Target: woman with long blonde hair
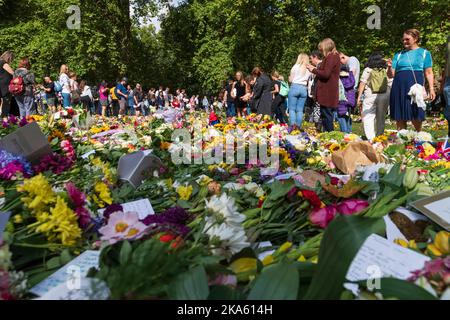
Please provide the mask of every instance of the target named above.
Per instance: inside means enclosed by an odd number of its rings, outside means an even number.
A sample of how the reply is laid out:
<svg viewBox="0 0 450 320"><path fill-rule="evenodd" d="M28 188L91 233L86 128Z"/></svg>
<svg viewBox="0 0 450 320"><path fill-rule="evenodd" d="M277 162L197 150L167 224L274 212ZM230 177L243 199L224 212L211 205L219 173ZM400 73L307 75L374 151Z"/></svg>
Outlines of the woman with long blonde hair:
<svg viewBox="0 0 450 320"><path fill-rule="evenodd" d="M341 66L340 57L333 40L328 37L320 42L318 48L321 52L324 58L319 67L308 65L307 69L316 75L317 81L317 85L315 95L315 99L320 105L322 121L324 129L329 132L334 131L334 124L333 111L337 110L339 102L339 88L340 66Z"/></svg>
<svg viewBox="0 0 450 320"><path fill-rule="evenodd" d="M62 87L62 92L61 92L63 100L63 107L68 109L71 105L71 93L69 73L69 69L67 65L63 64L62 66L61 64L60 70L59 81Z"/></svg>
<svg viewBox="0 0 450 320"><path fill-rule="evenodd" d="M307 89L308 80L312 74L307 70L307 66L309 63L309 57L306 53L302 53L298 56L296 64L292 67L289 79L291 85L288 96L288 104L290 123L291 126L295 125L301 128L303 119L304 108L308 94Z"/></svg>

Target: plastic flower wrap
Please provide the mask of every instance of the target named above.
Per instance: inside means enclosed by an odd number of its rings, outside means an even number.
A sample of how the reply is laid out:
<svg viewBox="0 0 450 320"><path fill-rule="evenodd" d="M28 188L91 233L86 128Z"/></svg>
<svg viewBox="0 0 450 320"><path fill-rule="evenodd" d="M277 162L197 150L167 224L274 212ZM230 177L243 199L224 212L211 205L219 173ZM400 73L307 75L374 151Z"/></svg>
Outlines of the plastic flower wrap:
<svg viewBox="0 0 450 320"><path fill-rule="evenodd" d="M15 156L8 152L4 150L0 150L0 179L9 180L15 179L18 174L26 178L30 177L33 173L31 165L24 157L20 156Z"/></svg>

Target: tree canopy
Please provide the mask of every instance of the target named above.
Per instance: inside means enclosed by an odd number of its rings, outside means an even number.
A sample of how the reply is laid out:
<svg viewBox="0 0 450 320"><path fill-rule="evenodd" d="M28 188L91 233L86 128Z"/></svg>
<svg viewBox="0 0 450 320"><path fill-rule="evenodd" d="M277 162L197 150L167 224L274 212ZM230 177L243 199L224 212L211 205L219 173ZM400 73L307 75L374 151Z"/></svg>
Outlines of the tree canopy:
<svg viewBox="0 0 450 320"><path fill-rule="evenodd" d="M331 37L343 52L358 57L363 63L373 50L382 50L388 58L401 49L401 38L403 31L409 28L418 28L423 34L422 45L432 52L436 71L444 66L444 45L450 32L450 19L447 2L439 0L424 0L412 2L407 0L186 0L175 6L168 6L168 1L146 0L62 0L0 0L0 51L13 50L18 57L30 56L34 70L38 76L50 75L56 76L61 64L66 63L81 77L93 81L107 80L112 81L126 74L133 82L140 82L145 86L162 85L172 87L183 87L199 93L214 92L221 88L225 80L237 70L248 72L257 65L268 71L277 70L286 75L300 52L307 52L317 48L317 42L326 37ZM376 4L381 8L381 30L367 28L367 19L371 16L366 7ZM143 19L156 14L162 5L168 8L162 15L161 31L157 33L153 26L142 25ZM80 29L69 29L66 23L71 14L67 9L71 5L80 6L81 20Z"/></svg>

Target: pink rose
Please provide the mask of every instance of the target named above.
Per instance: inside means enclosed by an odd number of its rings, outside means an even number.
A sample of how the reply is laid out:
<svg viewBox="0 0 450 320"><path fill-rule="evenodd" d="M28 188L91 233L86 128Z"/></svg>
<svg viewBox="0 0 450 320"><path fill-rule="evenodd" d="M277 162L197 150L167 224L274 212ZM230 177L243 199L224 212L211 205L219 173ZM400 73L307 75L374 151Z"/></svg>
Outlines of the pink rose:
<svg viewBox="0 0 450 320"><path fill-rule="evenodd" d="M346 216L350 216L360 212L369 207L369 203L367 201L355 199L352 199L344 201L336 206L336 210L341 214Z"/></svg>
<svg viewBox="0 0 450 320"><path fill-rule="evenodd" d="M315 209L311 212L310 216L310 220L313 225L316 225L322 228L326 228L328 225L334 218L337 214L337 211L335 205L331 205L324 208L321 208Z"/></svg>

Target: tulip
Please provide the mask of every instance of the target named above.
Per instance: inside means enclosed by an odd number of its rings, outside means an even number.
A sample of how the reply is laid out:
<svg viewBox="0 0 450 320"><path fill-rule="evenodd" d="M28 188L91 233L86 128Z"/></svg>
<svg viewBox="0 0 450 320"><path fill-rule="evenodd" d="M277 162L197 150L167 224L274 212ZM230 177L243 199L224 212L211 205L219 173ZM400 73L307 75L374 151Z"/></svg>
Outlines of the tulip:
<svg viewBox="0 0 450 320"><path fill-rule="evenodd" d="M337 213L336 207L333 205L322 208L315 209L311 212L310 216L310 220L313 225L316 225L322 228L326 228L331 221L333 220Z"/></svg>
<svg viewBox="0 0 450 320"><path fill-rule="evenodd" d="M336 208L339 213L346 216L350 216L360 212L369 207L369 203L367 201L355 199L350 199L352 200L347 200L337 205Z"/></svg>
<svg viewBox="0 0 450 320"><path fill-rule="evenodd" d="M440 231L442 232L437 233L434 240L434 245L443 255L447 255L450 254L450 233L445 231Z"/></svg>

